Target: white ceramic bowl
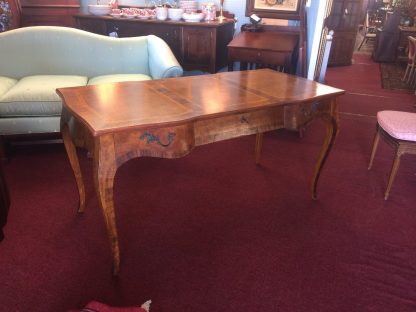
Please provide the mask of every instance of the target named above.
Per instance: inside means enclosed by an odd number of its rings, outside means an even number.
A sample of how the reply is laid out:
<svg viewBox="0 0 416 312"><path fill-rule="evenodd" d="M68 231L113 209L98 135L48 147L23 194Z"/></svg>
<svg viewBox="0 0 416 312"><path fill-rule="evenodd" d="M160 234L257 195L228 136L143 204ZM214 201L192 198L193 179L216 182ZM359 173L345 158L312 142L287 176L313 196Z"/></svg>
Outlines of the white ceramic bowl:
<svg viewBox="0 0 416 312"><path fill-rule="evenodd" d="M185 21L190 22L197 22L201 21L204 17L204 14L202 13L184 13L182 16Z"/></svg>
<svg viewBox="0 0 416 312"><path fill-rule="evenodd" d="M168 15L169 19L174 20L176 21L181 19L184 12L185 11L181 8L169 8L168 11Z"/></svg>
<svg viewBox="0 0 416 312"><path fill-rule="evenodd" d="M183 9L186 13L197 12L198 6L198 1L190 0L181 0L179 4L179 7Z"/></svg>
<svg viewBox="0 0 416 312"><path fill-rule="evenodd" d="M112 11L112 9L110 5L106 5L90 4L92 5L88 5L88 10L91 14L96 15L107 15L111 13Z"/></svg>

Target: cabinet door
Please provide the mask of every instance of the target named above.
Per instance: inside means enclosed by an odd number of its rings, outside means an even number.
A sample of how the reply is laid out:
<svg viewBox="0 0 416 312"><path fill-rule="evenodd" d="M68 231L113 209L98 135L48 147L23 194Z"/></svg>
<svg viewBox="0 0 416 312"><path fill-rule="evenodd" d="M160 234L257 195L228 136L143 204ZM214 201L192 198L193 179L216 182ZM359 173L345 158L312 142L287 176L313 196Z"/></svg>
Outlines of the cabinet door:
<svg viewBox="0 0 416 312"><path fill-rule="evenodd" d="M107 31L105 21L101 20L94 19L82 18L76 17L77 28L94 33L103 35L107 35Z"/></svg>
<svg viewBox="0 0 416 312"><path fill-rule="evenodd" d="M194 69L196 68L215 73L215 60L216 50L215 46L216 34L215 29L208 28L202 29L203 28L183 27L183 66L187 69Z"/></svg>
<svg viewBox="0 0 416 312"><path fill-rule="evenodd" d="M355 44L356 34L355 32L334 32L333 40L332 42L330 56L328 62L328 66L337 66L352 65L352 58Z"/></svg>
<svg viewBox="0 0 416 312"><path fill-rule="evenodd" d="M334 30L334 34L331 49L328 65L335 66L352 65L352 57L355 45L355 41L360 20L362 0L334 0L331 12L326 21L326 25L330 30Z"/></svg>
<svg viewBox="0 0 416 312"><path fill-rule="evenodd" d="M333 3L331 12L328 18L327 23L328 28L334 30L334 31L339 30L347 31L348 30L353 31L357 30L360 20L361 14L362 0L334 0Z"/></svg>
<svg viewBox="0 0 416 312"><path fill-rule="evenodd" d="M165 41L169 46L177 59L180 63L181 56L180 31L180 27L175 25L163 24L150 23L140 22L118 21L112 21L108 23L108 32L116 31L119 37L130 37L150 35L151 34L159 37Z"/></svg>

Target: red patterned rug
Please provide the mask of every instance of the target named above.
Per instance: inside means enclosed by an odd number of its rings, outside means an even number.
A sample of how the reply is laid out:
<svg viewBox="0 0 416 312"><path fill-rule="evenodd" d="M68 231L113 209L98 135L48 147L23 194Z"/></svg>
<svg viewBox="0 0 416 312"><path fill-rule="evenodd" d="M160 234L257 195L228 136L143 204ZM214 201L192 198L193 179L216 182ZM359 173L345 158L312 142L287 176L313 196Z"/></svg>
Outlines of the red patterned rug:
<svg viewBox="0 0 416 312"><path fill-rule="evenodd" d="M393 63L380 63L380 69L381 73L382 85L383 89L396 90L407 90L412 93L415 90L412 87L403 82L402 83L402 78L405 72L405 66L401 64Z"/></svg>

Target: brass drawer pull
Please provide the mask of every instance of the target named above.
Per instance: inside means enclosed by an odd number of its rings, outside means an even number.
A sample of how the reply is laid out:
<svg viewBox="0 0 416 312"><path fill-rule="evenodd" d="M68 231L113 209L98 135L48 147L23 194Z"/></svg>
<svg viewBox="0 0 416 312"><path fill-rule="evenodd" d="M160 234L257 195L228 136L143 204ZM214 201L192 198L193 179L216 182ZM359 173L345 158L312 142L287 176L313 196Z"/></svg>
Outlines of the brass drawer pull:
<svg viewBox="0 0 416 312"><path fill-rule="evenodd" d="M249 121L248 118L246 116L242 115L240 118L240 123L247 123L248 125Z"/></svg>
<svg viewBox="0 0 416 312"><path fill-rule="evenodd" d="M145 132L144 134L140 136L140 140L146 140L148 145L149 144L155 142L160 145L164 147L169 147L174 140L174 139L176 135L175 133L171 132L168 133L167 138L168 142L166 143L162 143L160 138L158 136L148 132Z"/></svg>

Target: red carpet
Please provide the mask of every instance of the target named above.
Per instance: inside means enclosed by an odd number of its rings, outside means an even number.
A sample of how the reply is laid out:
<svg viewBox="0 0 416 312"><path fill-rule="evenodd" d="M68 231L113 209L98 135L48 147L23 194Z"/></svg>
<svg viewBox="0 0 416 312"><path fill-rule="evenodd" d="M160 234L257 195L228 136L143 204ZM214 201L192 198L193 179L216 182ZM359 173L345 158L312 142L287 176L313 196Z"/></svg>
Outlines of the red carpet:
<svg viewBox="0 0 416 312"><path fill-rule="evenodd" d="M115 187L115 200L122 255L121 271L118 278L112 279L110 253L103 220L99 210L92 183L91 162L81 150L82 167L87 183L87 208L82 217L76 214L76 187L62 144L15 147L11 161L4 166L11 193L12 203L4 241L0 243L0 311L64 311L81 307L93 299L115 306L139 305L148 299L152 300L151 312L191 311L206 312L260 311L264 312L359 311L416 311L416 305L416 164L414 156L404 157L389 200L384 202L383 195L392 158L392 150L382 143L371 172L366 170L375 126L374 113L385 106L413 108L413 97L390 93L374 101L355 95L346 95L341 104L342 110L349 113L341 115L341 130L320 181L318 202L309 198L309 181L324 133L322 123L311 124L302 140L294 132L278 131L266 134L261 167L253 164L254 136L199 147L188 156L178 160L138 159L130 161L118 171ZM328 84L341 87L338 70L353 75L355 66L348 68L332 68L328 74ZM369 81L368 89L379 95L375 81ZM354 93L355 89L346 85L348 91ZM401 102L389 100L397 96Z"/></svg>
<svg viewBox="0 0 416 312"><path fill-rule="evenodd" d="M376 63L371 60L371 55L365 54L355 54L353 59L354 66L336 67L328 68L327 75L327 84L341 88L346 90L346 95L340 98L339 102L340 106L340 112L359 115L376 116L376 113L381 110L391 110L414 111L414 104L416 104L416 99L414 94L407 91L393 90L382 89L380 67L379 63Z"/></svg>

